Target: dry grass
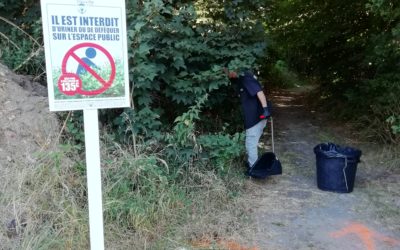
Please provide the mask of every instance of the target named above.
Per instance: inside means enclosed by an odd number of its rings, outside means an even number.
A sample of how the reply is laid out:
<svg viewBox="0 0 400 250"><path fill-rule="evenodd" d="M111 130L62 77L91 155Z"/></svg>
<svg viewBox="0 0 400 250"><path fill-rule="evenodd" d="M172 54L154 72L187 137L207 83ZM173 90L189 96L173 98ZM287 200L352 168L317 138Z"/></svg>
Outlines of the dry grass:
<svg viewBox="0 0 400 250"><path fill-rule="evenodd" d="M192 242L205 238L244 241L250 238L251 231L245 211L247 206L237 195L243 186L243 180L237 172L226 173L223 179L213 171L199 168L191 168L187 171L182 170L174 170L155 154L151 155L139 151L135 159L132 149L124 149L117 144L102 145L103 204L105 223L105 241L106 249L175 249L180 247L193 248ZM37 156L36 163L29 167L17 166L1 168L0 204L1 221L5 223L0 228L1 249L89 249L88 211L87 206L85 166L79 155L72 147L64 146L55 151Z"/></svg>
<svg viewBox="0 0 400 250"><path fill-rule="evenodd" d="M242 188L244 183L239 179L232 179L232 182L228 185L218 178L214 173L210 172L203 173L193 170L192 175L197 177L200 183L197 182L197 190L192 193L191 203L187 215L188 217L185 223L179 229L177 234L186 241L192 242L226 240L234 240L237 242L249 243L253 229L251 225L248 211L249 207L247 203L248 200L241 196L237 197L232 201L233 190L237 192Z"/></svg>
<svg viewBox="0 0 400 250"><path fill-rule="evenodd" d="M363 197L369 205L368 208L372 210L374 215L373 220L380 221L393 231L400 231L400 216L398 212L400 208L400 189L398 185L400 178L400 151L398 147L392 146L379 147L372 147L365 150L361 165L363 173L364 174L359 176L357 185L360 187L363 192Z"/></svg>
<svg viewBox="0 0 400 250"><path fill-rule="evenodd" d="M57 152L39 159L36 166L36 164L30 167L16 167L8 170L7 184L3 186L2 193L8 194L3 197L4 211L2 221L7 221L9 225L3 228L2 236L6 235L2 241L7 243L1 245L5 249L76 249L75 246L88 246L86 236L88 231L87 222L87 214L83 204L85 187L84 186L83 178L78 176L73 170L73 164L59 152ZM10 223L16 225L10 227ZM14 219L16 223L11 223Z"/></svg>

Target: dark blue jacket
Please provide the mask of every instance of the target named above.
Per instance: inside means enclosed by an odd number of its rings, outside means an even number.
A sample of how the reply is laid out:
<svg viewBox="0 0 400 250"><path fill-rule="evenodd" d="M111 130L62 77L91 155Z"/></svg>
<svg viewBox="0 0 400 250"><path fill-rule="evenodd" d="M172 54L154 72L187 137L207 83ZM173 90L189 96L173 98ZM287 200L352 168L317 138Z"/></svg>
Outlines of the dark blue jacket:
<svg viewBox="0 0 400 250"><path fill-rule="evenodd" d="M234 84L238 93L240 97L241 104L244 118L244 123L245 129L249 129L255 125L262 120L258 117L264 112L262 106L257 96L257 92L262 91L261 85L251 72L248 71L236 78L231 79L232 84Z"/></svg>

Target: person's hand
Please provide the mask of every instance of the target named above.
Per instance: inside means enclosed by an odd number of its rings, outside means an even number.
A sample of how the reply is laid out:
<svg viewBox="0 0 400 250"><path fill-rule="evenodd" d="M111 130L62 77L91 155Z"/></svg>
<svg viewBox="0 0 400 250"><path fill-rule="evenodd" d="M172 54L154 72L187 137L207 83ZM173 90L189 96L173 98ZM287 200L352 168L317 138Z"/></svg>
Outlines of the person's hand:
<svg viewBox="0 0 400 250"><path fill-rule="evenodd" d="M238 78L238 74L234 71L233 71L229 72L229 73L228 77L231 78Z"/></svg>
<svg viewBox="0 0 400 250"><path fill-rule="evenodd" d="M268 107L264 107L263 109L263 113L260 115L260 119L267 119L271 116L271 112L270 114Z"/></svg>
<svg viewBox="0 0 400 250"><path fill-rule="evenodd" d="M236 71L230 71L226 68L224 66L223 70L224 72L228 77L228 78L232 79L233 78L238 78L238 75Z"/></svg>

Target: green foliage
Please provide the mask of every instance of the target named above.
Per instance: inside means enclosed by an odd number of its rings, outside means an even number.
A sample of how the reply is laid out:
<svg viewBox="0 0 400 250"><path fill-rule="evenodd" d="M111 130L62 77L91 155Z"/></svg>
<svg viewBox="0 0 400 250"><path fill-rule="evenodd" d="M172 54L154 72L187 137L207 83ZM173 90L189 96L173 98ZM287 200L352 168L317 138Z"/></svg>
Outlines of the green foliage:
<svg viewBox="0 0 400 250"><path fill-rule="evenodd" d="M60 113L60 119L65 122L64 123L65 127L63 133L63 141L67 144L72 145L76 147L79 147L79 149L83 149L85 144L84 131L83 116L83 112L81 111L69 111L71 112L66 112Z"/></svg>
<svg viewBox="0 0 400 250"><path fill-rule="evenodd" d="M194 163L198 158L198 155L201 149L197 141L196 129L195 122L199 120L199 115L202 107L207 100L208 96L207 94L198 100L196 104L190 107L188 111L179 116L175 120L175 125L172 130L171 134L167 134L165 139L167 144L166 151L166 155L175 166L182 167L193 167Z"/></svg>
<svg viewBox="0 0 400 250"><path fill-rule="evenodd" d="M295 72L290 69L289 68L287 64L282 60L278 60L272 65L268 65L268 67L263 74L263 77L272 85L276 87L290 88L298 85L301 83L298 77Z"/></svg>
<svg viewBox="0 0 400 250"><path fill-rule="evenodd" d="M244 149L244 133L237 133L233 135L230 135L222 133L216 134L203 135L199 136L198 141L202 148L202 153L201 157L206 159L210 161L212 165L223 172L225 172L234 166L238 165L237 160L243 155Z"/></svg>
<svg viewBox="0 0 400 250"><path fill-rule="evenodd" d="M171 128L175 119L197 100L199 96L209 95L207 106L209 117L204 122L213 122L220 112L219 107L223 102L228 109L225 113L233 113L237 103L233 103L230 93L218 93L230 84L221 68L226 67L233 69L257 67L256 60L262 57L265 46L264 28L258 19L265 14L266 3L259 1L246 2L242 1L223 2L219 1L166 1L158 0L140 1L127 1L128 38L131 87L135 109L127 109L123 112L105 111L102 116L105 122L113 124L121 140L129 140L134 133L147 138L160 137L160 133ZM44 67L42 45L39 1L5 1L2 15L12 24L6 23L1 30L8 39L2 40L3 49L2 58L11 68L17 68L23 72L43 77Z"/></svg>
<svg viewBox="0 0 400 250"><path fill-rule="evenodd" d="M182 167L182 166L191 167L209 166L214 170L224 173L236 165L237 160L243 154L244 146L244 133L236 133L231 135L221 132L215 134L207 133L200 134L196 133L196 123L200 118L200 112L202 107L207 100L208 96L207 94L198 100L196 104L189 108L189 110L176 118L174 127L171 134L166 137L168 145L166 149L167 155L172 164Z"/></svg>
<svg viewBox="0 0 400 250"><path fill-rule="evenodd" d="M397 135L400 134L400 116L393 116L395 115L391 116L385 121L391 125L391 127L393 134Z"/></svg>
<svg viewBox="0 0 400 250"><path fill-rule="evenodd" d="M0 60L4 62L7 66L19 72L37 76L41 76L44 71L44 56L42 44L41 23L39 18L40 16L40 2L33 0L24 1L20 0L15 1L5 0L0 3Z"/></svg>
<svg viewBox="0 0 400 250"><path fill-rule="evenodd" d="M146 229L152 229L160 221L165 221L162 223L167 223L169 217L173 217L180 211L175 211L171 214L171 209L183 208L185 201L185 194L175 185L167 166L162 166L161 162L154 157L134 159L126 158L121 165L106 172L105 183L106 189L106 196L105 217L108 222L117 222L121 226L135 230Z"/></svg>
<svg viewBox="0 0 400 250"><path fill-rule="evenodd" d="M340 1L311 1L297 0L295 1L275 1L271 7L271 13L266 20L269 33L273 41L270 52L277 60L282 59L288 63L288 67L296 70L305 76L311 77L319 82L320 86L318 95L322 97L320 104L341 117L354 120L360 117L370 121L375 120L378 115L380 124L376 129L385 134L386 120L390 115L399 115L398 103L396 99L400 95L399 82L400 75L398 69L400 58L400 52L398 44L400 33L400 8L398 1L386 0Z"/></svg>
<svg viewBox="0 0 400 250"><path fill-rule="evenodd" d="M257 58L261 55L265 45L263 36L257 36L263 32L263 28L256 19L249 6L244 4L203 1L190 2L153 0L144 2L138 1L130 1L128 5L128 34L130 42L130 50L129 54L131 66L130 74L134 89L133 94L135 110L128 110L121 115L136 123L123 123L121 117L116 117L119 131L134 131L145 136L159 136L160 130L171 127L165 125L170 124L201 96L209 93L208 107L212 109L229 98L229 95L220 95L217 91L230 83L221 69L225 66L232 68L254 67ZM236 18L247 14L249 16L241 21ZM134 129L127 129L132 124Z"/></svg>
<svg viewBox="0 0 400 250"><path fill-rule="evenodd" d="M368 19L365 9L365 1L347 2L349 1L299 1L283 1L275 3L276 10L269 18L271 27L270 32L275 41L274 47L284 59L288 62L289 66L305 74L317 74L322 80L331 85L336 80L346 80L344 73L350 74L355 70L355 66L363 60L361 48L365 47L367 37Z"/></svg>
<svg viewBox="0 0 400 250"><path fill-rule="evenodd" d="M40 1L36 0L2 0L0 3L0 16L9 20L19 26L23 26L28 29L28 34L30 30L33 30L32 24L35 23L40 15ZM3 32L12 28L5 26L1 26L0 30Z"/></svg>
<svg viewBox="0 0 400 250"><path fill-rule="evenodd" d="M30 73L38 77L44 70L44 62L43 64L44 56L43 51L41 46L31 40L25 35L17 30L13 30L8 34L4 36L6 37L1 37L0 42L1 47L0 50L0 60L5 64L11 69L15 70L22 73Z"/></svg>
<svg viewBox="0 0 400 250"><path fill-rule="evenodd" d="M175 125L172 131L173 136L168 137L168 142L178 146L185 146L189 144L193 144L195 140L195 120L199 120L199 115L201 108L207 100L208 96L209 95L205 95L198 100L196 104L190 107L188 111L183 114L175 119Z"/></svg>

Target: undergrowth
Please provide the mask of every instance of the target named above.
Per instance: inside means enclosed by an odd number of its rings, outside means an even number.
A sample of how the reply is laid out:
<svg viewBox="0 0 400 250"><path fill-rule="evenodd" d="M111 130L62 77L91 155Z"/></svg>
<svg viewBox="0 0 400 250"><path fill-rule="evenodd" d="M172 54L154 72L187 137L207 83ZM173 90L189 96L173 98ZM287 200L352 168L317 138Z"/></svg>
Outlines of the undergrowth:
<svg viewBox="0 0 400 250"><path fill-rule="evenodd" d="M44 59L44 51L41 30L42 30L40 21L33 21L28 24L20 26L6 18L0 16L0 22L3 26L0 32L0 60L8 66L11 70L21 73L34 75L36 80L43 79L45 70ZM29 31L24 30L29 28Z"/></svg>
<svg viewBox="0 0 400 250"><path fill-rule="evenodd" d="M106 249L166 249L189 245L191 240L206 235L215 235L228 236L235 231L241 230L239 226L232 228L232 223L238 225L240 220L240 207L231 208L229 204L235 204L243 183L240 171L236 166L231 166L221 176L213 165L197 164L189 168L180 168L169 164L157 154L139 150L140 154L135 157L133 150L109 140L110 135L105 135L103 138L102 153L103 205ZM14 214L16 219L15 235L11 236L4 246L10 249L89 249L89 237L86 176L85 165L76 148L64 145L54 152L39 156L38 165L9 175L18 178L19 191L1 198L7 203L17 208ZM227 215L225 220L218 220L217 214L223 213Z"/></svg>

